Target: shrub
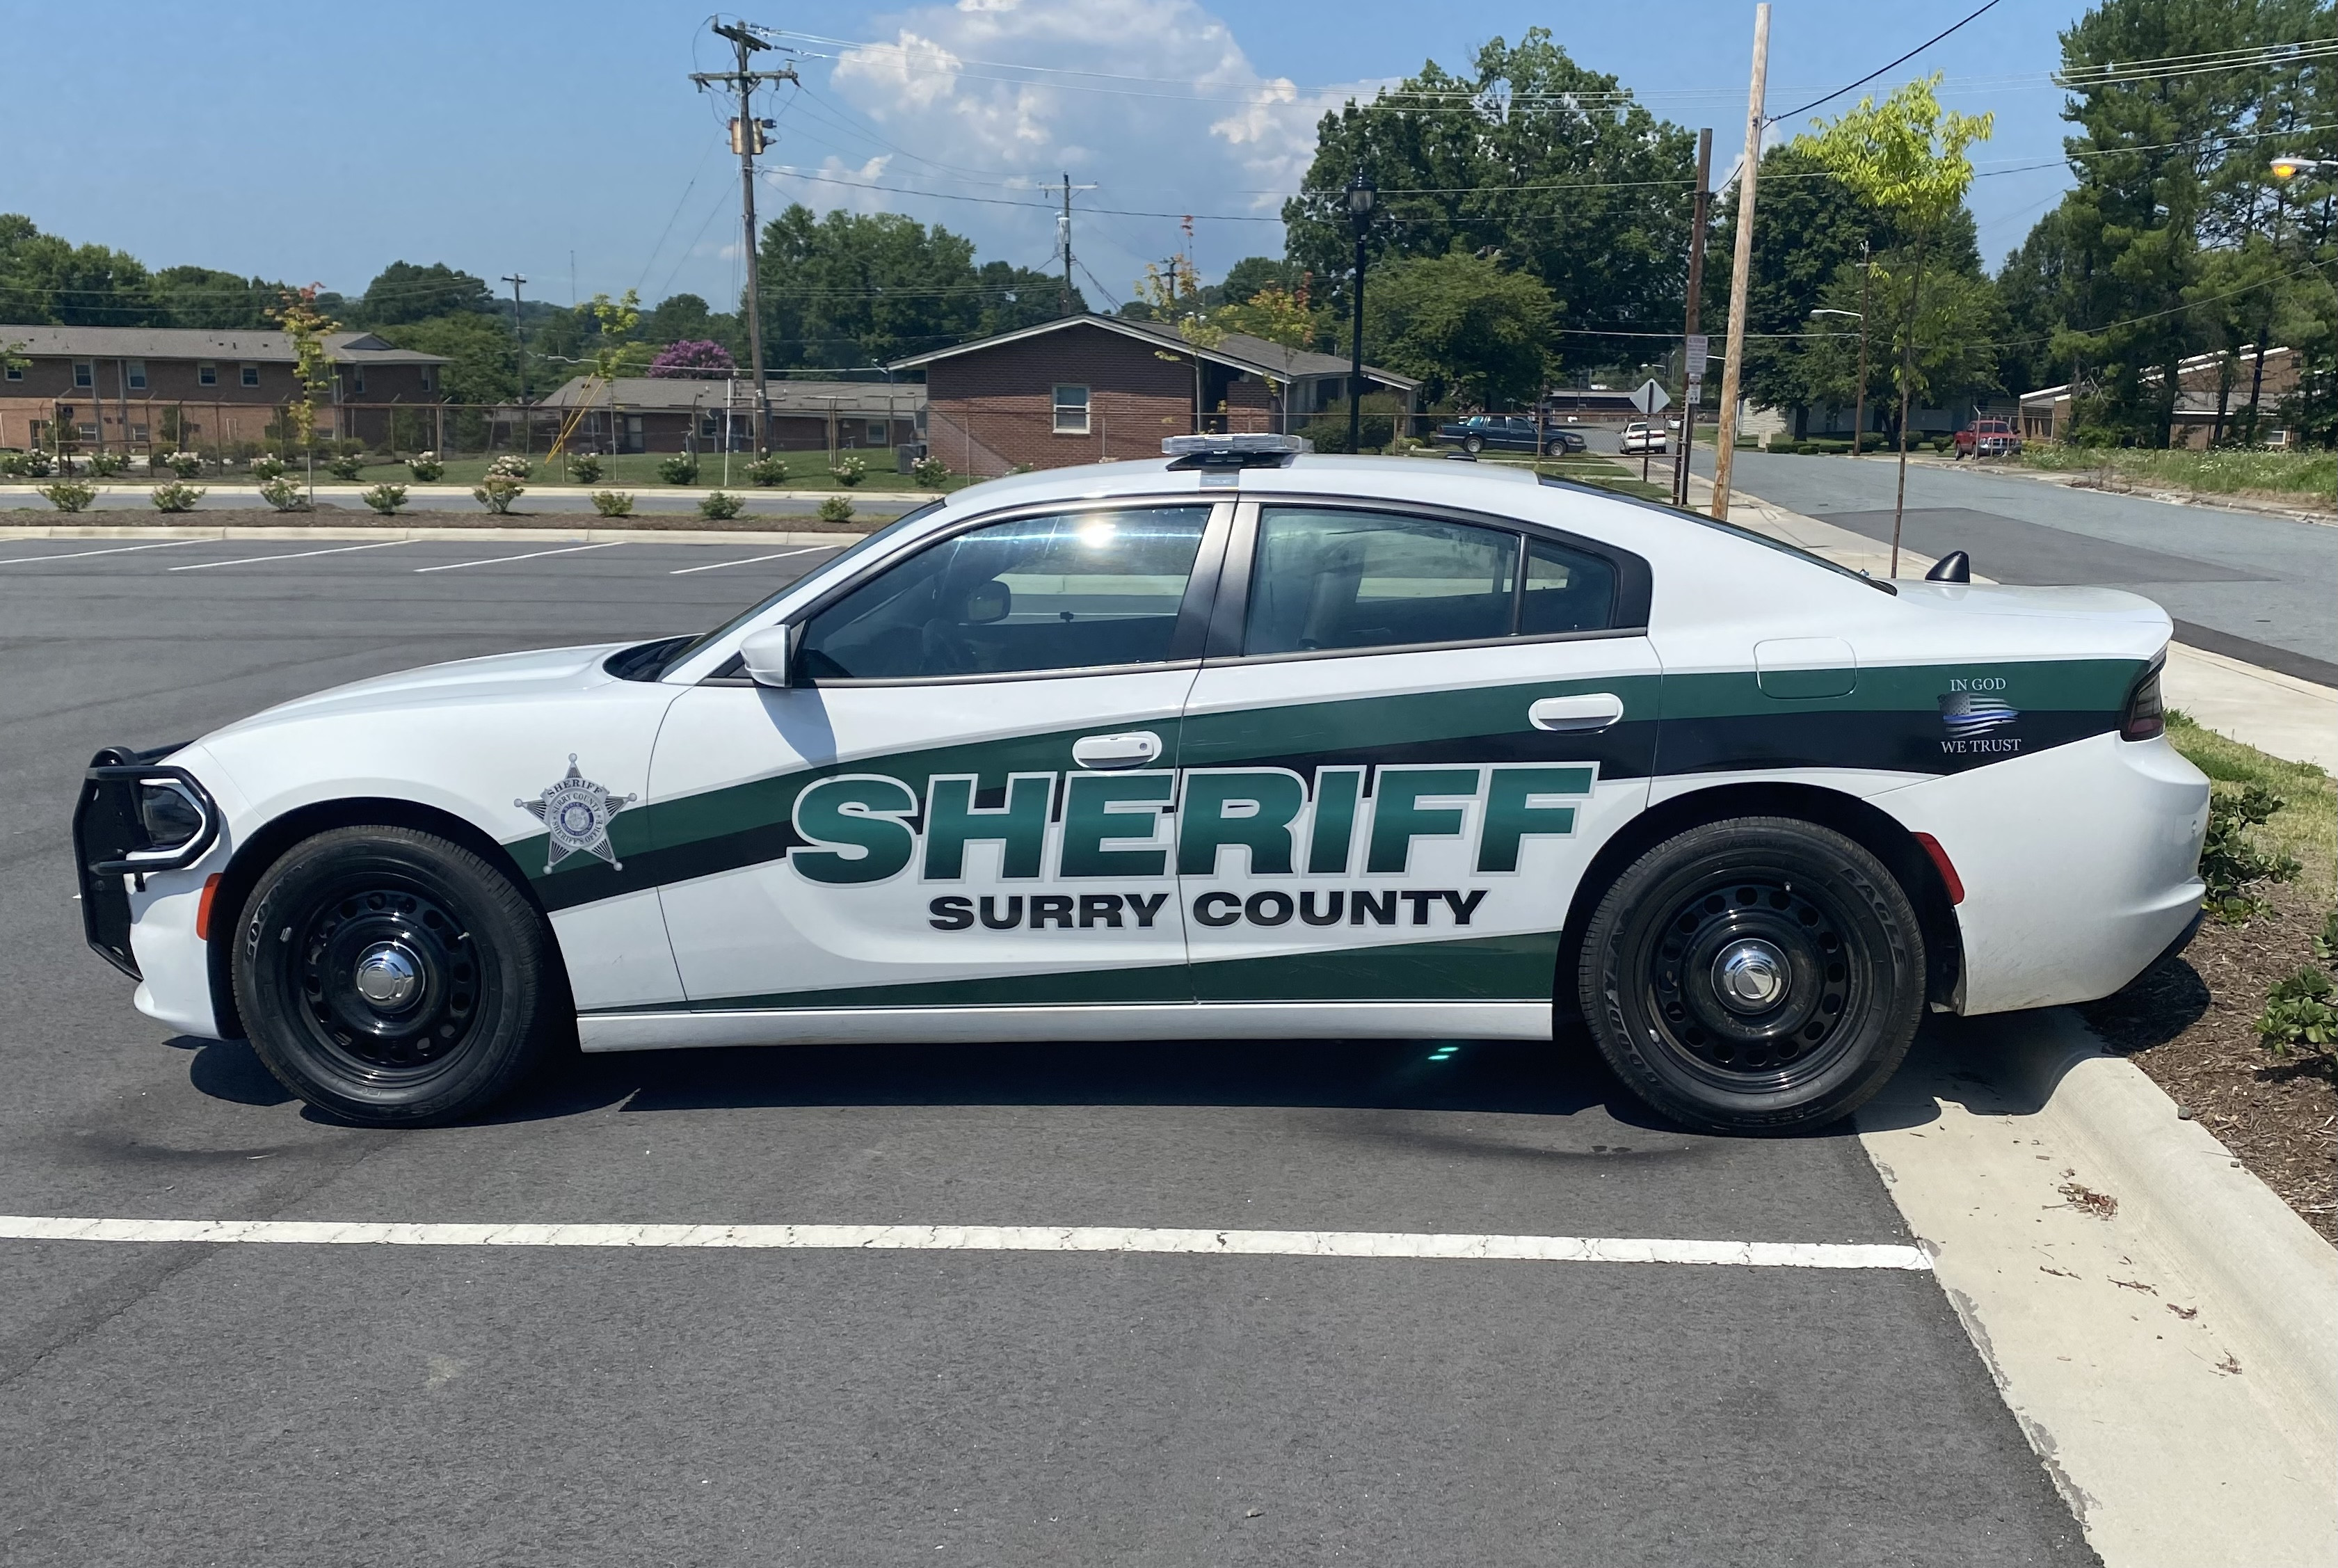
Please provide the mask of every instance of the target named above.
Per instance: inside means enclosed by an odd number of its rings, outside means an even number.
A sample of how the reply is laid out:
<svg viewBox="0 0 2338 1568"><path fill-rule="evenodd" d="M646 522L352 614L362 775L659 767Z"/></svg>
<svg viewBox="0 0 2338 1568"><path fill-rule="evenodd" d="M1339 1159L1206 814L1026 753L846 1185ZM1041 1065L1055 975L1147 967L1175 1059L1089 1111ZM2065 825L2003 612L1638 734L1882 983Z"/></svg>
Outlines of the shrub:
<svg viewBox="0 0 2338 1568"><path fill-rule="evenodd" d="M54 470L48 453L35 448L23 453L0 455L0 475L15 478L47 478Z"/></svg>
<svg viewBox="0 0 2338 1568"><path fill-rule="evenodd" d="M634 508L634 497L630 493L613 491L599 491L591 495L592 503L600 515L606 517L621 517L632 515Z"/></svg>
<svg viewBox="0 0 2338 1568"><path fill-rule="evenodd" d="M90 472L94 476L103 478L113 476L123 472L127 466L128 460L124 455L108 452L93 453L88 460Z"/></svg>
<svg viewBox="0 0 2338 1568"><path fill-rule="evenodd" d="M278 512L308 510L308 502L304 487L297 481L280 474L267 479L258 487L260 497Z"/></svg>
<svg viewBox="0 0 2338 1568"><path fill-rule="evenodd" d="M160 511L168 514L191 512L206 493L203 489L181 482L174 481L155 487L151 494L152 504Z"/></svg>
<svg viewBox="0 0 2338 1568"><path fill-rule="evenodd" d="M444 466L436 452L425 450L408 459L407 465L414 480L420 483L433 483L444 475Z"/></svg>
<svg viewBox="0 0 2338 1568"><path fill-rule="evenodd" d="M682 453L665 457L657 464L657 471L661 478L670 485L689 485L695 483L699 475L699 466L694 454Z"/></svg>
<svg viewBox="0 0 2338 1568"><path fill-rule="evenodd" d="M1036 471L1036 466L1028 462L1020 462L1011 466L1007 471L1009 475L1023 475L1031 473Z"/></svg>
<svg viewBox="0 0 2338 1568"><path fill-rule="evenodd" d="M2338 1008L2330 999L2338 989L2329 975L2317 969L2304 968L2270 987L2264 1010L2254 1023L2264 1046L2276 1057L2285 1058L2301 1050L2310 1056L2332 1056L2338 1043Z"/></svg>
<svg viewBox="0 0 2338 1568"><path fill-rule="evenodd" d="M39 489L38 493L47 499L57 511L67 513L77 513L84 509L96 496L95 487L84 482L66 478L58 480Z"/></svg>
<svg viewBox="0 0 2338 1568"><path fill-rule="evenodd" d="M362 463L360 457L353 454L338 454L328 458L326 466L329 475L344 481L355 481L361 475Z"/></svg>
<svg viewBox="0 0 2338 1568"><path fill-rule="evenodd" d="M486 473L489 477L525 481L531 476L532 466L526 459L517 455L505 454L496 457L490 462Z"/></svg>
<svg viewBox="0 0 2338 1568"><path fill-rule="evenodd" d="M781 454L771 453L756 457L749 466L747 471L749 478L758 486L773 486L785 483L790 476L787 460Z"/></svg>
<svg viewBox="0 0 2338 1568"><path fill-rule="evenodd" d="M472 492L474 498L491 513L498 515L507 514L514 503L525 491L525 485L516 478L508 475L495 473L491 467L490 472Z"/></svg>
<svg viewBox="0 0 2338 1568"><path fill-rule="evenodd" d="M866 477L868 469L866 460L856 455L847 455L830 468L830 473L838 483L847 487L858 486Z"/></svg>
<svg viewBox="0 0 2338 1568"><path fill-rule="evenodd" d="M699 502L698 509L702 516L712 520L726 520L737 516L742 506L742 497L718 490L711 492Z"/></svg>
<svg viewBox="0 0 2338 1568"><path fill-rule="evenodd" d="M286 463L280 457L264 454L251 457L250 461L250 473L255 480L263 483L280 478L289 470Z"/></svg>
<svg viewBox="0 0 2338 1568"><path fill-rule="evenodd" d="M2200 860L2200 873L2207 887L2205 904L2225 924L2243 924L2267 906L2253 890L2259 883L2286 881L2299 874L2300 863L2285 854L2269 853L2258 846L2248 830L2268 820L2287 803L2261 783L2250 783L2238 791L2218 791L2211 797L2208 826Z"/></svg>
<svg viewBox="0 0 2338 1568"><path fill-rule="evenodd" d="M1314 419L1299 432L1312 442L1316 453L1346 454L1355 450L1349 445L1347 418L1343 411ZM1384 449L1393 439L1396 431L1392 416L1373 413L1367 409L1360 422L1361 445L1364 450Z"/></svg>
<svg viewBox="0 0 2338 1568"><path fill-rule="evenodd" d="M182 481L200 477L203 460L198 453L178 449L165 455L160 460L162 466L168 468Z"/></svg>
<svg viewBox="0 0 2338 1568"><path fill-rule="evenodd" d="M853 515L853 507L849 499L840 495L831 495L822 500L818 510L818 517L823 522L839 523L850 521Z"/></svg>
<svg viewBox="0 0 2338 1568"><path fill-rule="evenodd" d="M359 493L359 498L373 510L385 516L394 515L406 502L408 492L404 485L389 483L379 483Z"/></svg>
<svg viewBox="0 0 2338 1568"><path fill-rule="evenodd" d="M912 464L911 474L915 484L925 488L940 488L948 482L949 472L946 461L935 456L928 456L916 459Z"/></svg>
<svg viewBox="0 0 2338 1568"><path fill-rule="evenodd" d="M603 465L599 456L590 453L575 455L570 460L568 467L569 476L575 482L585 485L596 484L603 476Z"/></svg>

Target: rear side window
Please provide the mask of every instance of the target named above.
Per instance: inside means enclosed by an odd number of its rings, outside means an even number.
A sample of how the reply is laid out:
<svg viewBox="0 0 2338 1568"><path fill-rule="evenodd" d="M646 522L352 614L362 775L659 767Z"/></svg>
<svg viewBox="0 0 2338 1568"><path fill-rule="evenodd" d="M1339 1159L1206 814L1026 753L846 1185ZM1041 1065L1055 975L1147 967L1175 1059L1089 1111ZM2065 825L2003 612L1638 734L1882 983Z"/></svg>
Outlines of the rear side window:
<svg viewBox="0 0 2338 1568"><path fill-rule="evenodd" d="M1347 510L1267 507L1259 521L1243 643L1245 656L1470 642L1603 629L1612 625L1616 591L1614 567L1596 556L1502 529L1422 517Z"/></svg>

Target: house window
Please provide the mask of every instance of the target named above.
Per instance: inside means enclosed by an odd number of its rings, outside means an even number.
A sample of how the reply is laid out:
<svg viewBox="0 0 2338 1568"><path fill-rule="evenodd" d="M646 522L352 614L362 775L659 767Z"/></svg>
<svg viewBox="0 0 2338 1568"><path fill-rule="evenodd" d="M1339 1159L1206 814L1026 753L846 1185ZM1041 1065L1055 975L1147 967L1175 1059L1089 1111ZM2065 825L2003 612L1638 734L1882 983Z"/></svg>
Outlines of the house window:
<svg viewBox="0 0 2338 1568"><path fill-rule="evenodd" d="M881 446L887 443L889 432L888 422L880 420L869 420L868 424L868 440L871 446Z"/></svg>
<svg viewBox="0 0 2338 1568"><path fill-rule="evenodd" d="M204 361L199 363L198 369L199 384L204 386L216 386L218 382L218 368L215 362Z"/></svg>
<svg viewBox="0 0 2338 1568"><path fill-rule="evenodd" d="M433 367L426 365L418 368L418 374L420 389L425 392L433 391Z"/></svg>
<svg viewBox="0 0 2338 1568"><path fill-rule="evenodd" d="M94 378L93 360L75 360L74 364L74 386L78 388L93 388Z"/></svg>
<svg viewBox="0 0 2338 1568"><path fill-rule="evenodd" d="M133 390L145 390L148 385L146 364L142 359L131 359L124 362L125 377L128 388Z"/></svg>
<svg viewBox="0 0 2338 1568"><path fill-rule="evenodd" d="M150 426L144 423L133 423L130 426L130 441L135 445L145 445L151 442Z"/></svg>
<svg viewBox="0 0 2338 1568"><path fill-rule="evenodd" d="M5 379L12 381L23 381L25 366L20 362L10 358L5 367Z"/></svg>
<svg viewBox="0 0 2338 1568"><path fill-rule="evenodd" d="M77 429L78 436L81 441L94 444L98 441L100 435L99 424L94 423L79 424Z"/></svg>
<svg viewBox="0 0 2338 1568"><path fill-rule="evenodd" d="M255 365L246 364L240 367L240 383L243 387L257 387L260 384L260 376L259 368Z"/></svg>
<svg viewBox="0 0 2338 1568"><path fill-rule="evenodd" d="M1089 433L1089 387L1078 385L1056 385L1053 393L1053 433L1085 435Z"/></svg>
<svg viewBox="0 0 2338 1568"><path fill-rule="evenodd" d="M351 368L351 388L354 394L362 395L366 390L365 373L362 365L358 365Z"/></svg>

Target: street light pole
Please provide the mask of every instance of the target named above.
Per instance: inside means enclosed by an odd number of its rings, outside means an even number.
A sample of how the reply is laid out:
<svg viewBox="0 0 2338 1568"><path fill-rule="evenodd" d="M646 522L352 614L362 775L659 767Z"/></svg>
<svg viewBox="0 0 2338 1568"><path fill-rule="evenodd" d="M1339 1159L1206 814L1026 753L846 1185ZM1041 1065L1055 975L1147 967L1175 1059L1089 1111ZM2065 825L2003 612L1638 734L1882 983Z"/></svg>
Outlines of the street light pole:
<svg viewBox="0 0 2338 1568"><path fill-rule="evenodd" d="M1349 446L1351 455L1361 450L1361 403L1364 386L1361 338L1363 321L1363 297L1366 260L1365 239L1377 192L1374 185L1360 169L1346 190L1347 203L1354 232L1354 248L1351 327L1351 370L1349 387Z"/></svg>

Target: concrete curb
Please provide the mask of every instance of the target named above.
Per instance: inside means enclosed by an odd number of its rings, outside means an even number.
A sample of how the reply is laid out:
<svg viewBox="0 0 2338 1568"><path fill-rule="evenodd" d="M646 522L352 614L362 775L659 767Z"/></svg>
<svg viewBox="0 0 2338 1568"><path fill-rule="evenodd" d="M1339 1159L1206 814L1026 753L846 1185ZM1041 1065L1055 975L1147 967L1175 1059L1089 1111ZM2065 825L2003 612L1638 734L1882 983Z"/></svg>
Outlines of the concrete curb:
<svg viewBox="0 0 2338 1568"><path fill-rule="evenodd" d="M764 530L657 529L608 527L513 529L489 527L325 525L280 527L163 525L69 525L0 526L0 543L46 539L94 540L120 539L278 541L323 540L476 542L517 544L567 541L591 543L630 541L693 544L811 545L848 545L867 535L861 533Z"/></svg>
<svg viewBox="0 0 2338 1568"><path fill-rule="evenodd" d="M2258 1363L2271 1371L2270 1389L2324 1451L2338 1449L2338 1252L2198 1122L2179 1117L2177 1104L2134 1063L2105 1052L2090 1029L2073 1014L2067 1028L2039 1036L2030 1050L2009 1054L2005 1065L2024 1076L2018 1087L2058 1107L2099 1167L2114 1174L2140 1221L2160 1231L2196 1283L2221 1298L2229 1335L2253 1342Z"/></svg>
<svg viewBox="0 0 2338 1568"><path fill-rule="evenodd" d="M629 493L696 501L715 491L759 498L813 503L841 495L860 504L897 496L917 505L948 493L944 491L846 488L803 490L756 486L750 483L723 486L676 486L661 484L652 488L635 487ZM526 481L524 494L541 498L560 498L584 502L598 492L621 488L614 484L583 485ZM472 500L473 485L438 483L427 485L404 481L410 505L431 499ZM255 508L266 505L253 483L214 479L188 481L209 493L252 496ZM101 495L143 495L163 481L142 478L137 481L90 480ZM319 483L314 488L317 496L354 502L371 484ZM0 483L0 496L39 498L40 483Z"/></svg>

